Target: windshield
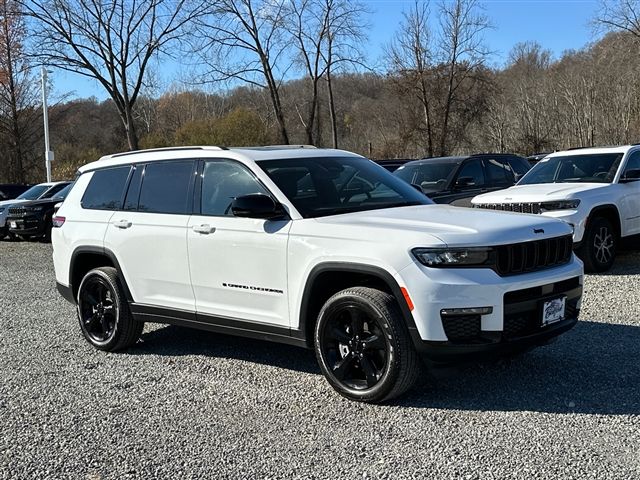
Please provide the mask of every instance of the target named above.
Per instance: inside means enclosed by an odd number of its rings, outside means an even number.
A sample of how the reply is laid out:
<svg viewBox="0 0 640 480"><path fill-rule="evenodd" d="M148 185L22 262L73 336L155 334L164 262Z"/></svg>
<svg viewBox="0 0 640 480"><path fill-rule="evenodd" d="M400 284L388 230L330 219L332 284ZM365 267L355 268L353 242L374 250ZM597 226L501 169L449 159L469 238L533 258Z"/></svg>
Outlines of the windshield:
<svg viewBox="0 0 640 480"><path fill-rule="evenodd" d="M606 153L604 154L581 154L551 157L540 161L519 181L518 185L550 183L568 183L572 182L595 183L612 183L624 153Z"/></svg>
<svg viewBox="0 0 640 480"><path fill-rule="evenodd" d="M304 218L311 218L359 211L434 203L411 186L394 176L382 167L365 158L351 157L318 157L260 161L258 164L293 204Z"/></svg>
<svg viewBox="0 0 640 480"><path fill-rule="evenodd" d="M425 193L433 193L445 190L451 177L459 164L454 162L436 163L427 162L425 163L410 165L402 167L395 172L394 175L409 183L420 186Z"/></svg>
<svg viewBox="0 0 640 480"><path fill-rule="evenodd" d="M71 189L73 184L69 184L50 198L54 199L52 200L60 200L60 201L64 200Z"/></svg>
<svg viewBox="0 0 640 480"><path fill-rule="evenodd" d="M50 188L50 186L44 185L35 185L24 192L15 199L28 200L33 200L37 199L46 191Z"/></svg>

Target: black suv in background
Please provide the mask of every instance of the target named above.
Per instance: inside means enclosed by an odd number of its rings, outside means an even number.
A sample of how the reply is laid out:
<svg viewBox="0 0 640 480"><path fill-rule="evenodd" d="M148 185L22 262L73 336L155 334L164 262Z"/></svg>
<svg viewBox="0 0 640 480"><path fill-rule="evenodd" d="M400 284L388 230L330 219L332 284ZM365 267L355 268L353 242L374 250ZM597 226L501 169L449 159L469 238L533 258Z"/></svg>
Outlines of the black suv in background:
<svg viewBox="0 0 640 480"><path fill-rule="evenodd" d="M32 237L43 237L46 241L50 241L52 225L52 218L55 212L55 207L58 203L63 202L73 185L69 184L50 198L27 202L15 205L9 207L7 221L8 228L10 233L23 239L28 239Z"/></svg>
<svg viewBox="0 0 640 480"><path fill-rule="evenodd" d="M420 187L425 194L435 202L460 206L470 207L472 198L479 194L507 188L514 185L531 167L525 158L510 154L477 154L468 156L444 157L428 158L407 163L396 170L393 174L415 186Z"/></svg>
<svg viewBox="0 0 640 480"><path fill-rule="evenodd" d="M0 201L9 200L14 199L29 189L32 185L20 184L0 184Z"/></svg>

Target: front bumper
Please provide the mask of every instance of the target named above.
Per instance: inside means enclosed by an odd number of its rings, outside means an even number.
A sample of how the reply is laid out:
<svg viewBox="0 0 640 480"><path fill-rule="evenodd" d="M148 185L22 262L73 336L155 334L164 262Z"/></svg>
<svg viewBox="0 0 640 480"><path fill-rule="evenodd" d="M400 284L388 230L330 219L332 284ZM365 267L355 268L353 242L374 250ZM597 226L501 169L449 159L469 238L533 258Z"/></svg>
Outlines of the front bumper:
<svg viewBox="0 0 640 480"><path fill-rule="evenodd" d="M529 273L502 277L488 269L435 269L425 267L415 262L399 272L396 279L399 285L406 288L414 306L409 327L416 348L427 357L436 360L451 359L517 350L546 343L552 338L570 329L576 322L580 311L583 279L583 266L581 261L573 254L571 261L564 265ZM545 301L563 296L566 300L565 318L558 322L542 327L542 307ZM489 314L444 316L442 310L478 308L490 307Z"/></svg>
<svg viewBox="0 0 640 480"><path fill-rule="evenodd" d="M416 344L417 351L424 358L433 362L447 364L489 359L517 353L550 343L554 338L566 332L575 326L578 320L577 315L548 326L538 332L520 337L508 339L497 338L495 342L476 344L457 344L449 342L437 342L421 341Z"/></svg>
<svg viewBox="0 0 640 480"><path fill-rule="evenodd" d="M16 235L44 235L46 230L46 221L41 217L33 215L17 217L8 217L6 223L10 232ZM13 223L15 223L15 227L11 227Z"/></svg>
<svg viewBox="0 0 640 480"><path fill-rule="evenodd" d="M573 236L574 246L582 241L585 233L588 216L584 214L579 210L563 210L559 211L552 211L543 213L540 215L564 221L573 227L574 231Z"/></svg>

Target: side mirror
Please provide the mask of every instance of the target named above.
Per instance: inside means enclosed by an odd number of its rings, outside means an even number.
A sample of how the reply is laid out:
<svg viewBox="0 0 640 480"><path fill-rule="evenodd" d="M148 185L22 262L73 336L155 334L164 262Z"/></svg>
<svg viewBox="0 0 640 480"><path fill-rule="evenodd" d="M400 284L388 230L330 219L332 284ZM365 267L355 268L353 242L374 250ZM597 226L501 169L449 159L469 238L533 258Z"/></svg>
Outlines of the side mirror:
<svg viewBox="0 0 640 480"><path fill-rule="evenodd" d="M455 184L456 187L463 188L468 187L476 185L475 184L473 177L461 177L459 178L458 178Z"/></svg>
<svg viewBox="0 0 640 480"><path fill-rule="evenodd" d="M628 183L638 181L640 181L640 169L628 169L624 174L620 180L620 183Z"/></svg>
<svg viewBox="0 0 640 480"><path fill-rule="evenodd" d="M234 199L231 205L231 210L234 216L239 217L271 220L280 219L288 216L282 205L274 201L270 196L262 194L251 194L238 197Z"/></svg>

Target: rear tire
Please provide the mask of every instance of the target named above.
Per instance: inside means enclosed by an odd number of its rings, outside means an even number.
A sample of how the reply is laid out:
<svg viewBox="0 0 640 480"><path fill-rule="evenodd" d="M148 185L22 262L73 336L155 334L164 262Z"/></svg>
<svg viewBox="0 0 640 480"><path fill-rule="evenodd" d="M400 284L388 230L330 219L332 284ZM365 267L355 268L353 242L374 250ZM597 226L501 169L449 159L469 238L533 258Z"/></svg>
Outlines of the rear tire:
<svg viewBox="0 0 640 480"><path fill-rule="evenodd" d="M618 238L611 222L607 219L603 217L595 217L590 221L584 236L582 244L576 253L583 260L586 272L603 272L609 270L612 266L614 262L618 245Z"/></svg>
<svg viewBox="0 0 640 480"><path fill-rule="evenodd" d="M414 385L420 373L420 361L410 338L403 316L393 295L375 289L363 287L353 287L337 293L326 302L320 312L314 335L315 353L321 369L327 380L336 391L348 399L365 402L378 403L401 395Z"/></svg>
<svg viewBox="0 0 640 480"><path fill-rule="evenodd" d="M80 327L83 335L88 342L98 349L106 351L115 351L124 349L136 343L140 336L144 327L144 323L136 321L132 316L120 278L116 269L112 267L101 267L89 271L84 277L79 287L77 297L77 308Z"/></svg>

